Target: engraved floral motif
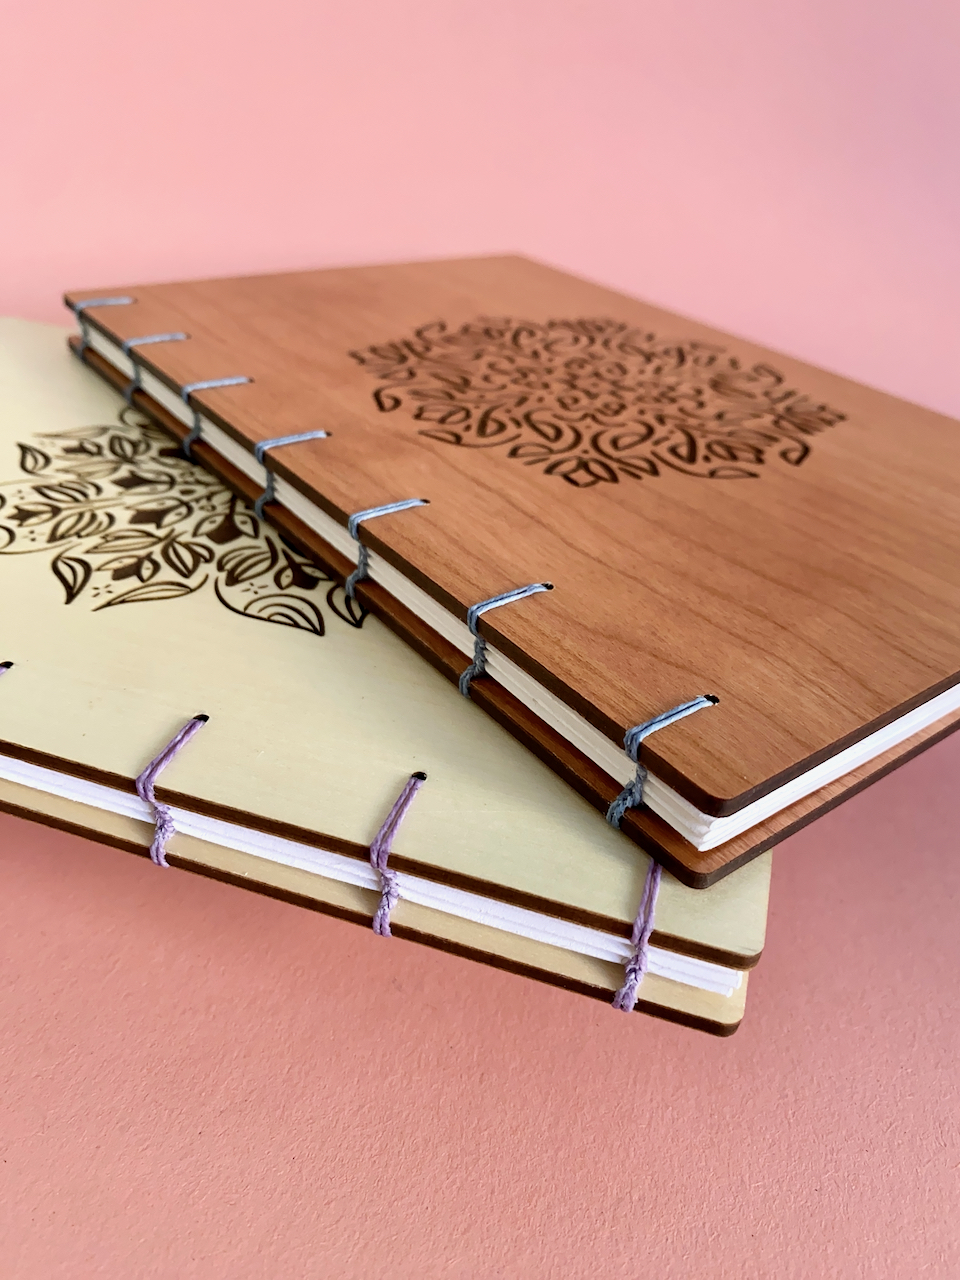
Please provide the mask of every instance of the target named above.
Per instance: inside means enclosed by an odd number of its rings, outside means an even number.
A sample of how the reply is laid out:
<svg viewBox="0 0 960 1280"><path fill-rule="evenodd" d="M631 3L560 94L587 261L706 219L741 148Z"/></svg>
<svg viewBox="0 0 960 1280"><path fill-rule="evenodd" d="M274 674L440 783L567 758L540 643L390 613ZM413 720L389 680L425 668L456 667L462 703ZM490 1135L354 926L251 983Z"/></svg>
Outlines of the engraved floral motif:
<svg viewBox="0 0 960 1280"><path fill-rule="evenodd" d="M661 476L666 470L711 479L754 478L772 458L798 467L810 454L810 438L843 420L846 415L789 387L781 373L766 363L747 365L718 345L697 341L670 341L613 319L552 320L544 323L482 317L452 330L442 321L422 326L413 336L349 353L380 382L373 395L378 408L387 414L404 406L422 426L420 434L441 442L473 448L506 448L510 457L578 487Z"/></svg>
<svg viewBox="0 0 960 1280"><path fill-rule="evenodd" d="M227 609L242 616L324 635L326 622L316 595L324 593L329 610L353 627L361 627L366 615L332 578L295 551L256 517L250 507L204 470L187 460L172 437L131 408L123 409L116 424L88 426L39 435L18 445L20 477L0 483L0 555L47 553L68 605L84 597L94 610L129 604L177 599L208 588Z"/></svg>

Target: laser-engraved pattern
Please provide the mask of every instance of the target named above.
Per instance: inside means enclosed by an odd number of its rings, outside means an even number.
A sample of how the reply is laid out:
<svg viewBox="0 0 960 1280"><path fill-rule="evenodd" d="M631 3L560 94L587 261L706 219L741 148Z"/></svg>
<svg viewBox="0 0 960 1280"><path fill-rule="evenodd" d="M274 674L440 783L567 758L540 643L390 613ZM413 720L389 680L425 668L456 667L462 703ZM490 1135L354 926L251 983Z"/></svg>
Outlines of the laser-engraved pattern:
<svg viewBox="0 0 960 1280"><path fill-rule="evenodd" d="M95 611L120 605L175 600L207 588L231 611L245 617L324 635L325 621L317 596L325 594L329 610L354 627L361 626L366 615L359 605L345 599L342 586L295 551L255 516L250 506L182 454L176 440L133 409L126 408L116 423L81 427L39 435L18 444L21 476L0 483L0 555L47 553L68 605L84 597Z"/></svg>
<svg viewBox="0 0 960 1280"><path fill-rule="evenodd" d="M699 341L670 341L613 319L552 320L542 323L482 317L451 331L442 320L421 327L410 337L349 353L379 381L373 399L384 414L405 408L421 426L420 434L454 446L506 449L508 457L579 487L661 476L666 470L709 479L756 478L765 464L774 460L797 467L809 456L811 437L843 420L845 415L789 386L780 372L764 362L747 366L722 347Z"/></svg>

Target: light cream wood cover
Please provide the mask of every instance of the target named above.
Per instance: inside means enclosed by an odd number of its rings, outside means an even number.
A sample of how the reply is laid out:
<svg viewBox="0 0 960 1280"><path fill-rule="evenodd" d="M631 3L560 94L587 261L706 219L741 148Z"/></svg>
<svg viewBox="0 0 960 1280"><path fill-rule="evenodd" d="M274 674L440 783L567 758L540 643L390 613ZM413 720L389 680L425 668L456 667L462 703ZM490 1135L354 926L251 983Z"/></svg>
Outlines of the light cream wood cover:
<svg viewBox="0 0 960 1280"><path fill-rule="evenodd" d="M1 658L16 664L0 682L0 752L131 791L133 778L190 715L203 710L212 720L164 774L159 793L188 808L361 858L409 772L422 768L430 776L395 842L397 867L563 918L627 936L649 860L549 771L371 617L358 629L337 618L322 596L329 583L296 592L274 535L250 535L249 511L233 507L246 535L222 542L225 491L203 471L159 454L133 416L130 426L116 426L122 401L68 355L60 329L4 321L0 360L0 529L6 530L0 556L4 617ZM657 944L722 962L752 964L763 945L770 867L769 854L704 894L665 875L655 923ZM289 590L275 606L293 612L315 599L325 634L242 617L236 610L278 593L277 574ZM156 571L132 572L145 555L157 561ZM140 535L159 538L145 549Z"/></svg>

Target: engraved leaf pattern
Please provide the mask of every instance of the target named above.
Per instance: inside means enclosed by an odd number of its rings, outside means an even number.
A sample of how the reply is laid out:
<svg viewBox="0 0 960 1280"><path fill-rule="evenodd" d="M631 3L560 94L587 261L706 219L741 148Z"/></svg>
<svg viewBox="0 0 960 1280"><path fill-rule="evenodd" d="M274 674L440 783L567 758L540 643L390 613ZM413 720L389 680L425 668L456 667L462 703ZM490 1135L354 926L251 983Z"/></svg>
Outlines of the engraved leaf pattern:
<svg viewBox="0 0 960 1280"><path fill-rule="evenodd" d="M205 577L194 585L172 581L162 581L133 588L114 597L97 608L111 607L122 604L150 602L173 599L191 594L205 585L207 578Z"/></svg>
<svg viewBox="0 0 960 1280"><path fill-rule="evenodd" d="M48 536L48 542L60 542L67 539L83 537L109 528L113 518L109 512L82 510L68 512L60 516L51 527Z"/></svg>
<svg viewBox="0 0 960 1280"><path fill-rule="evenodd" d="M219 582L216 589L219 600L229 609L250 618L308 630L319 636L324 635L325 627L321 611L313 601L303 598L296 598L284 593L276 593L252 599L239 609L224 595Z"/></svg>
<svg viewBox="0 0 960 1280"><path fill-rule="evenodd" d="M92 568L88 561L61 555L56 557L52 563L53 570L65 589L66 595L66 603L71 603L83 590L89 581L92 572Z"/></svg>
<svg viewBox="0 0 960 1280"><path fill-rule="evenodd" d="M18 443L21 470L28 474L34 474L46 469L50 464L50 457L41 450L24 443Z"/></svg>
<svg viewBox="0 0 960 1280"><path fill-rule="evenodd" d="M267 537L261 545L235 548L221 555L218 561L218 567L225 572L224 581L226 586L233 586L256 578L271 571L277 563L278 555L276 546L271 538Z"/></svg>
<svg viewBox="0 0 960 1280"><path fill-rule="evenodd" d="M175 439L129 406L114 423L70 428L16 443L20 475L0 483L0 555L46 553L67 605L85 599L94 611L117 606L175 601L210 589L223 606L238 616L301 630L321 638L326 631L322 600L339 620L358 629L367 616L360 606L344 601L342 587L261 523L246 503L183 455Z"/></svg>
<svg viewBox="0 0 960 1280"><path fill-rule="evenodd" d="M508 457L578 488L660 477L671 472L704 479L727 480L757 478L768 461L800 466L810 454L810 438L846 419L844 414L789 387L783 374L765 363L750 365L716 344L693 340L671 341L617 320L601 318L531 322L507 318L480 318L451 330L443 321L425 325L409 337L349 353L379 384L373 392L374 403L383 414L403 408L419 426L419 434L444 444L472 448L506 448Z"/></svg>
<svg viewBox="0 0 960 1280"><path fill-rule="evenodd" d="M174 538L166 543L161 554L167 565L183 578L189 579L201 564L211 562L215 556L213 550L201 542Z"/></svg>

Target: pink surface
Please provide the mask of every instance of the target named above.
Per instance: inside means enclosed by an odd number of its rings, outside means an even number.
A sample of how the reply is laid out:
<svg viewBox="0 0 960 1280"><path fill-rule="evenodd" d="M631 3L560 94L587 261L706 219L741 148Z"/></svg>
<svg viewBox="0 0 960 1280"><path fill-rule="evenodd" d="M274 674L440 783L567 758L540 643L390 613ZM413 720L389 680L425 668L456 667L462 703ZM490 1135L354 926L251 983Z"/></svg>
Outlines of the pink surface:
<svg viewBox="0 0 960 1280"><path fill-rule="evenodd" d="M768 948L752 982L746 1022L731 1040L716 1040L369 932L0 816L0 1001L4 1151L0 1172L0 1252L3 1280L271 1280L312 1276L412 1280L771 1279L954 1277L959 1275L957 1089L960 868L952 797L960 764L960 735L790 840L776 866Z"/></svg>
<svg viewBox="0 0 960 1280"><path fill-rule="evenodd" d="M955 365L960 287L960 166L956 163L960 121L960 7L951 0L809 0L801 5L754 0L691 0L654 6L637 0L349 0L272 0L266 4L197 0L31 0L5 12L0 58L4 200L0 208L0 311L53 319L62 289L198 275L519 249L948 411L960 412Z"/></svg>
<svg viewBox="0 0 960 1280"><path fill-rule="evenodd" d="M714 1041L362 931L8 819L0 819L4 1152L0 1172L0 1272L6 1280L432 1277L577 1280L581 1277L956 1277L959 1273L956 1001L958 868L953 810L960 742L952 741L794 839L778 856L768 951L753 983L746 1025L731 1042ZM36 0L5 12L1 56L0 311L57 320L62 288L370 260L520 249L956 414L960 96L960 8L943 0L814 0L802 6L735 0L651 6L632 0L419 0L249 4Z"/></svg>

